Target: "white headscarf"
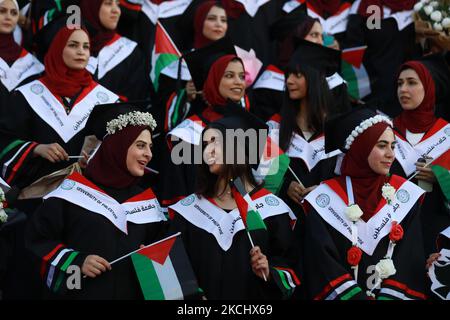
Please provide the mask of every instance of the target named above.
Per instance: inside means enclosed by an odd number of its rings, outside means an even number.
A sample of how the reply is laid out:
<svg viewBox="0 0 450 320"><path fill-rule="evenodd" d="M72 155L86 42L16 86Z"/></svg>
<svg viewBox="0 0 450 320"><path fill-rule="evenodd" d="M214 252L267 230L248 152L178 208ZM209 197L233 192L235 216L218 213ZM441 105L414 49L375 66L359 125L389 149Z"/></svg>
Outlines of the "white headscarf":
<svg viewBox="0 0 450 320"><path fill-rule="evenodd" d="M13 2L16 7L17 10L20 10L20 8L17 1L15 0L9 0ZM7 0L0 0L0 4L1 4L5 1Z"/></svg>

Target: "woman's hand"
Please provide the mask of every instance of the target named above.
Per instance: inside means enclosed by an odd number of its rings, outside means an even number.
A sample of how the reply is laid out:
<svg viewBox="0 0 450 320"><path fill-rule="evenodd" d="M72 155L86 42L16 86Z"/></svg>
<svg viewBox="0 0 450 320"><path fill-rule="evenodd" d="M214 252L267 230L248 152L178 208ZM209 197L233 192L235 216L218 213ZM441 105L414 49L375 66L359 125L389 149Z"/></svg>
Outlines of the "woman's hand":
<svg viewBox="0 0 450 320"><path fill-rule="evenodd" d="M78 162L80 166L80 168L85 169L87 166L87 162L89 158L89 155L84 151L82 151L82 154L83 158L80 158L78 161Z"/></svg>
<svg viewBox="0 0 450 320"><path fill-rule="evenodd" d="M256 276L260 277L261 279L265 279L263 278L269 279L270 272L269 271L269 264L266 256L263 254L258 246L253 247L250 252L251 260L251 264L252 270Z"/></svg>
<svg viewBox="0 0 450 320"><path fill-rule="evenodd" d="M301 195L302 198L306 197L307 195L317 187L317 185L312 185L314 186L311 186L302 190Z"/></svg>
<svg viewBox="0 0 450 320"><path fill-rule="evenodd" d="M63 148L57 143L53 143L51 144L40 144L35 147L33 151L34 155L37 156L41 157L53 163L56 163L62 161L67 161L69 160L69 156Z"/></svg>
<svg viewBox="0 0 450 320"><path fill-rule="evenodd" d="M82 273L88 277L93 278L94 278L100 275L108 270L111 270L111 267L109 263L103 258L99 256L95 255L90 255L88 256L87 256L82 266Z"/></svg>
<svg viewBox="0 0 450 320"><path fill-rule="evenodd" d="M425 163L420 162L416 162L415 165L416 165L416 169L419 173L416 175L416 179L425 181L433 184L437 182L436 178L434 174L434 173L430 167L425 167L424 169Z"/></svg>
<svg viewBox="0 0 450 320"><path fill-rule="evenodd" d="M300 205L300 201L302 200L302 191L304 190L297 181L292 181L289 186L287 191L287 195L296 203Z"/></svg>
<svg viewBox="0 0 450 320"><path fill-rule="evenodd" d="M429 257L426 262L426 269L428 270L431 266L434 261L438 260L438 258L442 255L439 253L431 253Z"/></svg>
<svg viewBox="0 0 450 320"><path fill-rule="evenodd" d="M186 88L186 93L188 101L193 101L196 97L197 92L194 84L192 80L189 80L186 84L185 90Z"/></svg>

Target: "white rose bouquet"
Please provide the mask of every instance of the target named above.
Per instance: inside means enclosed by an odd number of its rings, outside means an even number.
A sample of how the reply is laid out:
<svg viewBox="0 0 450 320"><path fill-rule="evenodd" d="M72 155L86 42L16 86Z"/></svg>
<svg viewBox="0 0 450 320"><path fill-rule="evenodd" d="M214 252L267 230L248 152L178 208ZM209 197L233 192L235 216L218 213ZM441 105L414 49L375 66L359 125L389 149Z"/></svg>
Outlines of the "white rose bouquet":
<svg viewBox="0 0 450 320"><path fill-rule="evenodd" d="M433 30L444 34L449 37L450 33L450 0L441 0L437 1L425 0L421 0L415 4L414 8L416 20L420 20L425 23Z"/></svg>

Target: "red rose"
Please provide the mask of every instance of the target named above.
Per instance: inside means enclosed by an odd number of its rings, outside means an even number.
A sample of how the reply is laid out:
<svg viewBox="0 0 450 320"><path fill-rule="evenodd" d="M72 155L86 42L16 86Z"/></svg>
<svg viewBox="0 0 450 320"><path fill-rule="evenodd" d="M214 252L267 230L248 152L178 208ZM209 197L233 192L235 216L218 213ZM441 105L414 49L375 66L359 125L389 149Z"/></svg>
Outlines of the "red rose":
<svg viewBox="0 0 450 320"><path fill-rule="evenodd" d="M389 237L391 241L396 242L402 239L403 237L403 233L404 233L403 229L400 224L399 224L395 221L393 221L392 224L391 230L389 236Z"/></svg>
<svg viewBox="0 0 450 320"><path fill-rule="evenodd" d="M360 261L362 256L362 252L361 249L355 246L352 246L347 252L347 262L352 266L356 266L358 265Z"/></svg>
<svg viewBox="0 0 450 320"><path fill-rule="evenodd" d="M8 203L5 201L2 202L3 208L8 208Z"/></svg>

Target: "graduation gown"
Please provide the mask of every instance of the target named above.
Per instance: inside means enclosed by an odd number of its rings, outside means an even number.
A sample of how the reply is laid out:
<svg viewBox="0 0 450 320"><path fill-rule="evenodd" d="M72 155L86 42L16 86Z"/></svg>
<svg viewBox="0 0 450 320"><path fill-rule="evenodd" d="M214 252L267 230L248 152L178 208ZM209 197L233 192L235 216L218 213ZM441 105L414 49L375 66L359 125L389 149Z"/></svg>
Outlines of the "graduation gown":
<svg viewBox="0 0 450 320"><path fill-rule="evenodd" d="M136 42L116 34L112 40L102 48L96 57L91 56L88 64L87 69L94 77L96 81L108 89L118 94L124 100L144 100L149 98L151 94L151 85L149 76L145 68L144 57Z"/></svg>
<svg viewBox="0 0 450 320"><path fill-rule="evenodd" d="M81 290L67 288L66 281L69 275L65 272L70 264L80 267L88 255L95 254L109 261L114 260L139 248L141 244L147 245L160 239L165 235L165 217L151 189L144 190L134 186L124 189L115 189L98 186L81 175L77 174L68 177L60 188L49 194L34 215L27 232L26 239L27 247L42 260L40 271L41 277L47 288L48 298L83 299L143 299L142 294L131 259L128 258L112 266L112 270L106 272L95 278L81 278ZM114 210L119 220L124 216L127 233L120 229L112 216L108 216L101 208L104 203ZM126 212L133 212L132 207L141 208L145 206L147 210L131 214ZM98 205L89 196L95 196L102 204Z"/></svg>
<svg viewBox="0 0 450 320"><path fill-rule="evenodd" d="M438 165L442 166L448 170L450 166L450 143L447 132L450 132L450 125L444 119L440 118L428 131L417 145L413 146L408 142L406 138L396 131L397 145L395 150L396 156L396 160L391 169L392 173L397 174L406 178L412 175L415 171L415 163L424 153L434 158L432 165ZM423 233L425 252L427 256L432 253L437 252L436 239L441 230L450 225L450 212L446 205L447 201L439 183L434 183L432 192L427 192L422 208L420 217ZM417 184L418 182L415 178L413 181Z"/></svg>
<svg viewBox="0 0 450 320"><path fill-rule="evenodd" d="M288 252L292 237L290 221L293 217L292 212L283 201L263 188L251 195L268 229L251 231L251 235L255 245L260 246L261 250L268 258L270 269L270 280L266 283L252 272L249 253L251 248L250 243L237 209L227 212L216 205L213 200L201 198L194 194L171 206L169 214L173 216L171 228L182 233L182 238L200 287L209 300L231 299L235 300L252 299L277 299L289 296L300 282L296 274L289 266ZM279 270L283 273L282 277L293 286L288 289L282 285Z"/></svg>
<svg viewBox="0 0 450 320"><path fill-rule="evenodd" d="M343 48L349 48L368 45L364 56L363 63L367 71L371 81L371 88L372 94L363 99L367 102L372 102L383 112L391 116L398 114L401 110L396 94L397 82L395 71L398 70L401 64L411 59L413 54L415 42L415 36L413 20L411 11L403 11L392 15L389 10L385 8L383 18L381 21L381 29L368 29L365 18L357 14L357 9L359 8L360 0L356 0L353 4L350 14Z"/></svg>
<svg viewBox="0 0 450 320"><path fill-rule="evenodd" d="M12 103L8 106L2 106L0 121L0 132L2 132L0 139L2 178L12 186L16 185L20 188L27 186L43 176L68 166L76 160L64 161L53 164L47 160L40 157L34 157L33 150L39 144L59 143L69 155L80 155L86 132L84 127L94 105L102 103L113 103L118 100L118 96L104 87L93 82L69 103L65 105L61 97L54 96L46 86L38 79L16 89L12 97ZM66 109L71 110L68 115Z"/></svg>
<svg viewBox="0 0 450 320"><path fill-rule="evenodd" d="M386 255L389 242L389 232L393 220L398 222L404 230L403 238L396 243L392 258L397 273L382 281L380 288L373 291L377 299L425 299L427 286L424 267L426 261L423 249L419 216L420 198L423 192L420 188L398 176L391 176L390 184L397 189L396 198L392 205L387 205L383 198L379 205L377 213L365 223L361 220L357 223L359 247L362 251L362 255L358 268L358 276L356 281L353 270L347 260L347 252L352 246L351 222L344 213L347 206L348 196L336 180L328 180L309 194L305 199L308 212L306 216L305 239L304 244L305 258L303 262L304 268L304 277L309 298L317 300L362 300L369 299L365 292L376 285L375 266Z"/></svg>
<svg viewBox="0 0 450 320"><path fill-rule="evenodd" d="M44 66L30 53L24 49L23 49L19 57L12 65L8 65L4 60L0 58L0 106L8 106L10 102L10 98L11 92L15 90L16 88L37 78L44 70Z"/></svg>

